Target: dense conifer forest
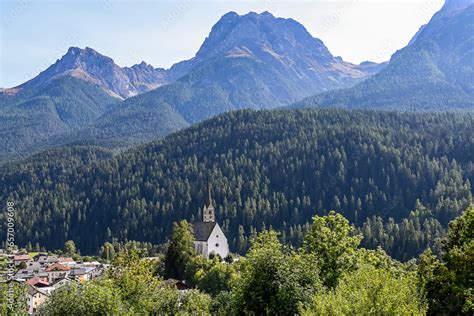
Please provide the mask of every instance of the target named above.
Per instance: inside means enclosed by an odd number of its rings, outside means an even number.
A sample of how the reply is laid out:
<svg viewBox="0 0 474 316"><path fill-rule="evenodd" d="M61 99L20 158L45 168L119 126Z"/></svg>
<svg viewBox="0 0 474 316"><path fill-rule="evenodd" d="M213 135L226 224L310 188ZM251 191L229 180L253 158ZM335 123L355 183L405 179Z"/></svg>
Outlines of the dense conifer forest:
<svg viewBox="0 0 474 316"><path fill-rule="evenodd" d="M13 200L16 204L17 243L32 248L58 249L69 239L74 239L82 254L97 253L104 242L134 240L158 244L166 242L171 233L172 223L184 218L192 222L201 218L206 184L210 180L218 219L227 235L232 252L245 253L249 246L249 238L259 231L271 228L277 230L282 243L301 246L314 215L326 215L333 209L344 215L363 236L361 245L370 248L381 246L393 257L404 261L419 255L428 245L436 252L440 246L438 239L444 236L449 223L471 204L474 178L474 134L473 115L448 113L421 114L325 109L257 111L242 110L221 115L152 143L118 155L98 147L73 147L53 149L34 156L25 161L4 165L0 172L1 200Z"/></svg>

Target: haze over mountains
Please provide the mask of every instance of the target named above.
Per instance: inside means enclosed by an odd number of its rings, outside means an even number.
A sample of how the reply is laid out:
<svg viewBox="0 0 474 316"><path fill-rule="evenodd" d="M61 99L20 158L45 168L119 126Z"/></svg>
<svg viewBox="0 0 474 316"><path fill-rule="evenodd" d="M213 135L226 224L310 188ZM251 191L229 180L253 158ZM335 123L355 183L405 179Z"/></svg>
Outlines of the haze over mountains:
<svg viewBox="0 0 474 316"><path fill-rule="evenodd" d="M326 107L331 106L354 108L369 108L374 109L410 111L457 110L473 110L474 103L474 0L448 0L440 11L436 13L428 24L423 26L406 47L395 53L392 57L387 67L371 78L351 88L338 91L332 91L308 98L296 104L297 107L318 106Z"/></svg>
<svg viewBox="0 0 474 316"><path fill-rule="evenodd" d="M311 36L301 24L291 19L276 18L269 12L240 15L234 12L227 13L216 23L194 58L177 63L169 69L155 68L143 62L131 67L119 67L110 57L104 56L90 48L83 49L71 47L63 57L36 77L18 87L2 90L0 94L0 135L4 141L0 146L0 161L25 156L43 149L66 144L96 144L113 148L124 147L161 137L220 113L243 108L266 109L294 104L298 107L313 106L335 106L339 107L426 111L437 110L464 110L474 108L474 49L473 0L453 1L449 0L427 25L423 26L407 46L393 55L388 65L368 62L354 65L332 55L322 41Z"/></svg>

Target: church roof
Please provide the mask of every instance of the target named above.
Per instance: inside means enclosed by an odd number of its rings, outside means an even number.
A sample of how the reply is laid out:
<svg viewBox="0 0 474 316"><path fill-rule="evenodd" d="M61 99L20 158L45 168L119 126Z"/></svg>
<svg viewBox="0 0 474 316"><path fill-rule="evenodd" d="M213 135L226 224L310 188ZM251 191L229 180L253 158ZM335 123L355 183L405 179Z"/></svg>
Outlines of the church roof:
<svg viewBox="0 0 474 316"><path fill-rule="evenodd" d="M217 223L215 222L198 222L193 224L194 233L196 241L207 241Z"/></svg>

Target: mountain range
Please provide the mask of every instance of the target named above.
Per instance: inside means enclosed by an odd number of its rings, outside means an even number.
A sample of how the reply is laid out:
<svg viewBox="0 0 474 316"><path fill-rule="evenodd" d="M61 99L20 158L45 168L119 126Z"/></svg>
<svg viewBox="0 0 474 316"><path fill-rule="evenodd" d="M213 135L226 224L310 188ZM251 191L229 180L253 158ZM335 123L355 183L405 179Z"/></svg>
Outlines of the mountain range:
<svg viewBox="0 0 474 316"><path fill-rule="evenodd" d="M393 54L389 63L383 70L367 80L347 89L331 91L307 98L295 104L294 107L307 107L314 106L327 107L331 106L351 108L363 108L405 111L434 111L457 110L474 110L474 0L448 0L439 12L434 15L428 24L422 26L406 47Z"/></svg>
<svg viewBox="0 0 474 316"><path fill-rule="evenodd" d="M215 24L194 57L177 63L169 69L156 68L143 62L130 67L120 67L109 57L103 55L90 48L83 49L71 47L63 57L36 77L17 87L0 90L0 135L4 141L0 146L0 162L23 157L34 152L60 145L71 144L92 144L115 148L122 148L153 140L221 113L245 108L262 109L290 106L296 107L327 106L419 111L446 110L464 110L474 108L474 37L473 0L449 1L436 13L428 24L421 27L406 47L396 52L388 63L379 64L368 62L354 65L332 55L322 41L313 37L298 21L274 17L270 12L241 14L228 12Z"/></svg>
<svg viewBox="0 0 474 316"><path fill-rule="evenodd" d="M271 108L287 105L311 94L352 85L363 80L378 71L383 66L368 62L361 65L354 65L332 55L321 40L312 37L302 25L291 19L277 18L267 12L261 14L251 13L241 16L233 11L222 17L214 26L194 58L176 64L167 70L150 66L145 63L123 68L115 64L111 58L102 55L90 48L81 49L73 47L59 60L36 77L17 87L3 90L0 96L0 120L5 123L2 137L6 140L0 149L0 159L6 159L56 145L73 142L96 143L113 147L148 141L225 111L244 108ZM79 96L88 89L87 101ZM78 99L73 97L77 88Z"/></svg>

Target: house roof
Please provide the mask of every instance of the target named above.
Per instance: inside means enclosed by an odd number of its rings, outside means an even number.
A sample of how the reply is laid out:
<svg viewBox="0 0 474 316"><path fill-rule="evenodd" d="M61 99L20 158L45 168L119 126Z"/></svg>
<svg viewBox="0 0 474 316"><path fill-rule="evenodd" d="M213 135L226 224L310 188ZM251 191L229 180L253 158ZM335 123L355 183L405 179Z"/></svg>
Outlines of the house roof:
<svg viewBox="0 0 474 316"><path fill-rule="evenodd" d="M14 258L15 261L18 261L31 260L30 256L27 254L18 254L20 255L15 255Z"/></svg>
<svg viewBox="0 0 474 316"><path fill-rule="evenodd" d="M72 276L79 275L77 276L81 275L85 275L86 273L86 269L84 268L75 268L71 270L70 275Z"/></svg>
<svg viewBox="0 0 474 316"><path fill-rule="evenodd" d="M207 241L214 228L217 223L215 222L198 222L193 224L194 233L196 241Z"/></svg>
<svg viewBox="0 0 474 316"><path fill-rule="evenodd" d="M41 264L38 262L31 261L33 262L28 262L26 268L26 270L40 270L41 268Z"/></svg>
<svg viewBox="0 0 474 316"><path fill-rule="evenodd" d="M36 286L36 287L40 286L46 286L50 285L44 280L36 276L27 281L25 282L29 285Z"/></svg>
<svg viewBox="0 0 474 316"><path fill-rule="evenodd" d="M34 277L34 275L33 271L29 271L25 269L21 269L17 271L14 276L16 278L23 278L21 279L27 278Z"/></svg>
<svg viewBox="0 0 474 316"><path fill-rule="evenodd" d="M36 261L43 263L51 263L58 262L59 258L55 256L41 256L37 257Z"/></svg>
<svg viewBox="0 0 474 316"><path fill-rule="evenodd" d="M48 296L50 295L46 293L31 285L28 285L28 293L32 296L36 294L36 293L40 293L44 295Z"/></svg>
<svg viewBox="0 0 474 316"><path fill-rule="evenodd" d="M33 258L36 262L40 257L45 257L49 256L45 253L40 253L36 254Z"/></svg>
<svg viewBox="0 0 474 316"><path fill-rule="evenodd" d="M46 272L57 271L69 271L71 268L58 263L57 263L52 264L52 265L45 269Z"/></svg>
<svg viewBox="0 0 474 316"><path fill-rule="evenodd" d="M67 283L75 282L74 280L68 277L65 277L61 278L54 280L52 284L50 284L54 287L57 287L58 285L58 284L66 282Z"/></svg>

